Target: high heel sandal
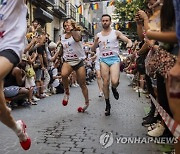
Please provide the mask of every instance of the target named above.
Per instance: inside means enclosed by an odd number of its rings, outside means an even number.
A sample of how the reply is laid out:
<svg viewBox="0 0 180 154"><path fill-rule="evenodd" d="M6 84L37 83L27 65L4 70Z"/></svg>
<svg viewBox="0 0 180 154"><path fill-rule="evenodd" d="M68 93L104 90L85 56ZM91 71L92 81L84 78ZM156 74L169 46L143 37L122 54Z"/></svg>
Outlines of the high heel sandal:
<svg viewBox="0 0 180 154"><path fill-rule="evenodd" d="M89 102L87 103L86 104L83 108L81 107L78 108L78 112L85 112L89 106Z"/></svg>
<svg viewBox="0 0 180 154"><path fill-rule="evenodd" d="M111 106L110 104L108 105L106 105L105 112L105 116L110 116L110 112Z"/></svg>
<svg viewBox="0 0 180 154"><path fill-rule="evenodd" d="M63 101L62 102L63 106L67 106L69 98L69 92L66 92L64 95Z"/></svg>

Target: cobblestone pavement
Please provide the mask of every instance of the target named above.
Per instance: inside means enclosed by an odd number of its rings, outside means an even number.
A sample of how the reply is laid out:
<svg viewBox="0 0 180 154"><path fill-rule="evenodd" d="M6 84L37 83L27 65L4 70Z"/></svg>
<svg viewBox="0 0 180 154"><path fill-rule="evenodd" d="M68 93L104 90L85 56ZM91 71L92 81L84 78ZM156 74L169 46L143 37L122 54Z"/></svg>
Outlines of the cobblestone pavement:
<svg viewBox="0 0 180 154"><path fill-rule="evenodd" d="M103 99L98 97L98 90L96 80L88 86L90 98L91 99L89 109L84 113L78 113L77 108L83 104L82 94L80 88L71 88L71 94L68 106L64 107L62 106L61 101L64 95L55 95L39 101L37 106L33 106L26 108L19 108L12 111L13 116L17 119L23 119L26 123L28 127L28 133L32 139L32 145L29 151L25 152L20 148L18 140L12 131L0 123L0 154L76 154L90 154L94 153L99 154L159 154L165 151L171 151L172 147L167 145L165 146L152 143L140 144L127 143L129 144L117 143L116 139L120 137L147 137L146 135L147 129L141 126L143 116L145 115L144 108L148 106L147 102L150 102L143 95L139 98L137 94L131 88L127 86L129 84L124 74L121 75L120 85L118 88L120 95L120 99L116 102L111 93L112 114L108 117L104 117L104 112L105 104ZM111 132L114 138L114 142L109 148L103 148L100 142L100 136L107 132Z"/></svg>

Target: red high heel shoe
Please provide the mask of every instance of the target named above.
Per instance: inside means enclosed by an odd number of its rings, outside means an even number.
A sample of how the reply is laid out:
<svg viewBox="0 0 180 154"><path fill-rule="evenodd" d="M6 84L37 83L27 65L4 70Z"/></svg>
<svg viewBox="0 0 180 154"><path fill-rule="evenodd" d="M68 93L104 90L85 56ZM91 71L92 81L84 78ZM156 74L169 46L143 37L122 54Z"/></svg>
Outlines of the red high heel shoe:
<svg viewBox="0 0 180 154"><path fill-rule="evenodd" d="M63 106L67 106L69 98L69 92L66 92L65 94L62 102Z"/></svg>
<svg viewBox="0 0 180 154"><path fill-rule="evenodd" d="M81 107L78 108L78 112L82 112L82 113L86 111L89 106L89 102L87 103L86 104L83 108Z"/></svg>

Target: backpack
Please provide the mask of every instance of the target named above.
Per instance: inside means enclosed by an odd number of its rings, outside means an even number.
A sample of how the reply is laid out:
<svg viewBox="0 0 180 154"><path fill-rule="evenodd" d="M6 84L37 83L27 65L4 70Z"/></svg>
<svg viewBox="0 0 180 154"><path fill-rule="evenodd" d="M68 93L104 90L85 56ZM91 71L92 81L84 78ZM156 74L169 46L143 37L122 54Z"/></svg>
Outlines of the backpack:
<svg viewBox="0 0 180 154"><path fill-rule="evenodd" d="M50 77L50 81L49 84L52 84L53 83L55 79L53 77L53 70L56 68L53 68L48 71Z"/></svg>

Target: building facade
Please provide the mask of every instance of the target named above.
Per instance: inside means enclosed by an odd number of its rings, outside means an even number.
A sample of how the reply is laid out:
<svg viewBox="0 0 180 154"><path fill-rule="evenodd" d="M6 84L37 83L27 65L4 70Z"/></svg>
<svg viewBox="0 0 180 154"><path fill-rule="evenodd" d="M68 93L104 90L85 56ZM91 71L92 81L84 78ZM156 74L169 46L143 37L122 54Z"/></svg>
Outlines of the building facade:
<svg viewBox="0 0 180 154"><path fill-rule="evenodd" d="M29 17L29 26L35 18L36 19L37 19L45 29L48 34L50 35L50 39L56 42L59 40L59 35L63 35L63 22L66 18L70 18L74 20L81 25L84 30L83 35L83 39L86 41L94 36L94 32L92 22L92 11L90 7L81 0L27 0L28 11ZM80 6L81 8L81 12L78 11Z"/></svg>

